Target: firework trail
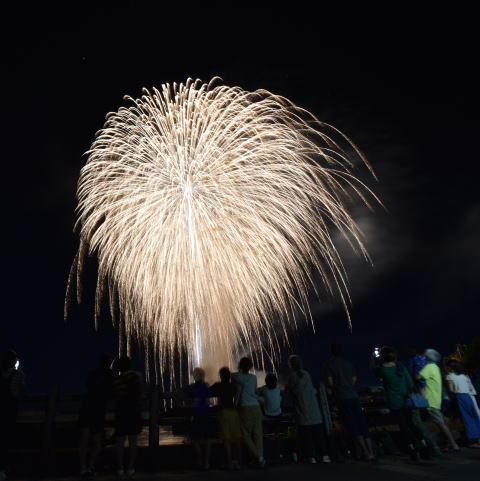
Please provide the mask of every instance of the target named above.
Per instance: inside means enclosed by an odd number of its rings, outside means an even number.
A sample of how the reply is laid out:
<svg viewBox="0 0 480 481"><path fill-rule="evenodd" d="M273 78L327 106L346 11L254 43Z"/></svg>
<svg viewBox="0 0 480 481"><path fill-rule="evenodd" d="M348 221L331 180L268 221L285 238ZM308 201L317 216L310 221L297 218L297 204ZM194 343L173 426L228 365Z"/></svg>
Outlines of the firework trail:
<svg viewBox="0 0 480 481"><path fill-rule="evenodd" d="M191 364L216 360L225 364L240 351L276 353L288 330L295 327L297 314L308 317L307 294L314 285L312 276L318 272L329 292L340 297L346 308L349 302L345 270L332 240L333 232L340 231L355 249L368 258L359 229L346 208L353 195L368 203L364 195L372 193L351 173L353 165L346 152L365 161L359 152L343 134L282 97L263 90L253 92L189 79L185 84L162 85L160 90L146 91L140 99L128 98L133 105L110 114L88 153L88 159L81 172L78 187L78 226L80 233L80 247L71 270L66 306L77 277L77 296L80 303L80 276L85 255L96 254L99 263L95 315L97 320L104 295L109 298L112 314L118 321L128 345L131 339L152 347L161 369L171 369L178 353L188 352Z"/></svg>

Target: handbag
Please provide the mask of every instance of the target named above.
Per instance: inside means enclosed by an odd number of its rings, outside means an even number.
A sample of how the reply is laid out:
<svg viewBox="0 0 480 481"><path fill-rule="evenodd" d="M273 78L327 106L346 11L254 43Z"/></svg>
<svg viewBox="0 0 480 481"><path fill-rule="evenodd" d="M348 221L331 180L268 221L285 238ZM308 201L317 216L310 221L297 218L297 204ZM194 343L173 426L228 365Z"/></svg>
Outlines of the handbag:
<svg viewBox="0 0 480 481"><path fill-rule="evenodd" d="M428 400L421 394L419 393L414 392L409 394L408 393L406 400L406 407L411 409L418 408L428 408L429 406Z"/></svg>

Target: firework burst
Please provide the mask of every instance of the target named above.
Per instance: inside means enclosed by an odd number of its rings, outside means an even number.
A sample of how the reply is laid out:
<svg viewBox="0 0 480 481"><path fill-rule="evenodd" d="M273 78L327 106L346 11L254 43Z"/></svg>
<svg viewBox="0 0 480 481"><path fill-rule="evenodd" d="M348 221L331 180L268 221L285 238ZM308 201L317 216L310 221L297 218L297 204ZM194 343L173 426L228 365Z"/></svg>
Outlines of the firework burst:
<svg viewBox="0 0 480 481"><path fill-rule="evenodd" d="M189 79L185 84L162 85L160 90L146 91L140 99L127 98L133 104L108 115L90 150L78 184L78 226L80 233L80 248L70 274L67 302L76 276L80 277L85 254L96 254L99 263L96 302L96 319L105 293L109 297L112 314L119 322L128 347L131 338L152 347L161 370L172 366L177 353L188 352L191 364L222 359L225 364L241 350L274 354L290 328L294 328L299 314L308 318L307 294L314 285L312 274L318 272L329 292L339 296L346 308L349 302L345 271L332 239L333 229L343 234L354 248L368 258L359 229L348 211L349 198L356 195L366 203L365 194L372 194L352 173L352 157L366 161L349 140L338 131L282 97L263 90L249 92L237 87L209 84ZM77 295L80 302L80 283L77 278Z"/></svg>

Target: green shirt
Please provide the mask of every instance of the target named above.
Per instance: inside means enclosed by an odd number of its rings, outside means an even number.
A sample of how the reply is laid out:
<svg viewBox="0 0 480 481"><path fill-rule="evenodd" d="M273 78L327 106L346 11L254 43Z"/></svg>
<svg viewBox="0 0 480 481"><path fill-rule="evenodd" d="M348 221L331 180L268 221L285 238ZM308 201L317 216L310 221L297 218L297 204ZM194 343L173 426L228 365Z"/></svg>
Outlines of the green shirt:
<svg viewBox="0 0 480 481"><path fill-rule="evenodd" d="M387 404L390 409L395 410L405 407L406 396L414 388L414 384L410 375L403 365L399 364L400 365L388 366L377 366L374 371L375 375L382 380L385 391L385 396ZM399 372L402 375L398 375Z"/></svg>
<svg viewBox="0 0 480 481"><path fill-rule="evenodd" d="M428 401L431 408L441 409L442 393L442 380L440 370L436 363L428 363L419 373L420 376L425 379L426 383L425 391L424 396Z"/></svg>

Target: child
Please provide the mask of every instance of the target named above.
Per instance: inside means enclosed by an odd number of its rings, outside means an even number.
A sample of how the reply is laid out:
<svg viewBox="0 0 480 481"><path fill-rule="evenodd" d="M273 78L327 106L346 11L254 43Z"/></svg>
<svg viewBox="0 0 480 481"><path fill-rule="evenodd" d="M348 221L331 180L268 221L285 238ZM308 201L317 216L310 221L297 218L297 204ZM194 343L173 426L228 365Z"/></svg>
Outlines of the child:
<svg viewBox="0 0 480 481"><path fill-rule="evenodd" d="M240 464L241 442L242 436L238 411L234 408L234 400L236 392L235 386L231 381L231 373L228 367L222 367L219 372L221 382L215 383L210 389L210 396L218 398L218 419L220 431L220 437L224 443L227 461L227 468L231 470L236 470L240 469Z"/></svg>
<svg viewBox="0 0 480 481"><path fill-rule="evenodd" d="M282 416L281 403L281 394L280 390L277 385L278 381L276 376L272 373L268 373L265 379L265 386L261 387L258 391L258 395L263 398L263 409L264 415L266 419L274 419L278 418Z"/></svg>
<svg viewBox="0 0 480 481"><path fill-rule="evenodd" d="M259 388L257 393L263 401L263 407L265 430L267 433L273 435L275 450L274 457L278 460L281 456L280 439L279 435L280 429L280 421L282 417L281 402L281 391L277 385L278 381L276 376L272 373L268 373L265 378L265 386Z"/></svg>

